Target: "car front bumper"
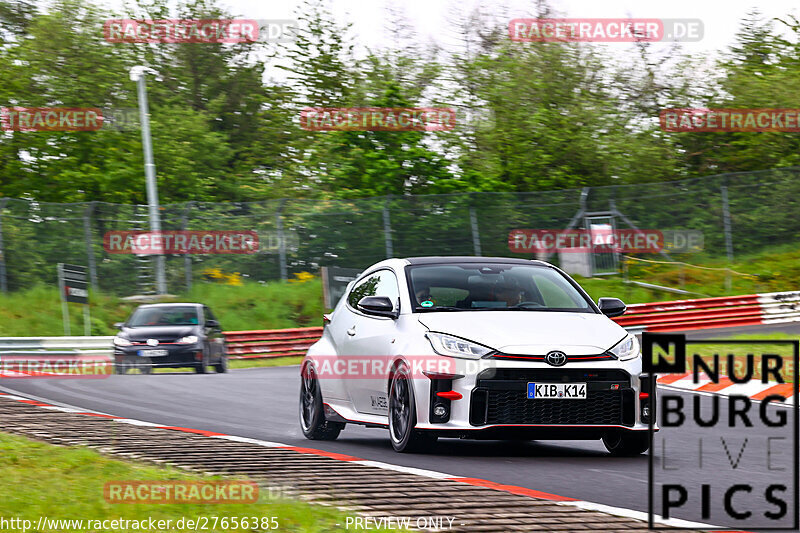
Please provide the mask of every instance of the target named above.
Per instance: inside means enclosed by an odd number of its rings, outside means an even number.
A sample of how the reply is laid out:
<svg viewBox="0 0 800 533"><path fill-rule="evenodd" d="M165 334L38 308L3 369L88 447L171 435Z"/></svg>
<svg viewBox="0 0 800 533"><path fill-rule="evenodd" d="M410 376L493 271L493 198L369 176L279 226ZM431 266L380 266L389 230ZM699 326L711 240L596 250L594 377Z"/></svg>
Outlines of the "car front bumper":
<svg viewBox="0 0 800 533"><path fill-rule="evenodd" d="M476 372L469 372L451 377L444 375L431 375L427 380L415 379L418 429L433 430L442 435L458 436L464 438L505 438L516 436L521 438L574 439L595 439L614 432L648 431L650 419L649 397L656 394L655 381L642 373L641 360L630 361L608 361L588 366L573 362L558 368L540 363L521 363L498 361ZM527 383L587 383L586 399L527 399ZM459 399L447 400L436 393L452 391L461 395ZM446 412L445 416L436 416L435 406L443 406Z"/></svg>
<svg viewBox="0 0 800 533"><path fill-rule="evenodd" d="M126 347L115 346L114 351L115 361L119 364L126 364L133 367L138 366L163 367L178 367L193 366L202 361L203 357L202 345L198 343L192 344L161 344L156 347L152 347L140 345L124 346ZM167 355L153 355L152 350L167 350Z"/></svg>

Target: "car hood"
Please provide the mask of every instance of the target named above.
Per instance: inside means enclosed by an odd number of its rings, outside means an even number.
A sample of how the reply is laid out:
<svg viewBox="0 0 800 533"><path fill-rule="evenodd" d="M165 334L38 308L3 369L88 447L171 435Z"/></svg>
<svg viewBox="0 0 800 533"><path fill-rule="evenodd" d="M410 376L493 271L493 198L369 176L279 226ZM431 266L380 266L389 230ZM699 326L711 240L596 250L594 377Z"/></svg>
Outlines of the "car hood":
<svg viewBox="0 0 800 533"><path fill-rule="evenodd" d="M182 337L198 333L197 326L145 326L141 327L130 328L126 327L121 330L122 335L132 341L145 341L148 339L155 339L161 341L168 341L175 340Z"/></svg>
<svg viewBox="0 0 800 533"><path fill-rule="evenodd" d="M508 354L522 355L531 354L544 354L552 350L560 350L569 355L591 355L604 352L624 338L627 332L604 315L591 313L577 313L534 311L466 311L462 312L433 312L420 314L419 321L431 331L451 334L486 346Z"/></svg>

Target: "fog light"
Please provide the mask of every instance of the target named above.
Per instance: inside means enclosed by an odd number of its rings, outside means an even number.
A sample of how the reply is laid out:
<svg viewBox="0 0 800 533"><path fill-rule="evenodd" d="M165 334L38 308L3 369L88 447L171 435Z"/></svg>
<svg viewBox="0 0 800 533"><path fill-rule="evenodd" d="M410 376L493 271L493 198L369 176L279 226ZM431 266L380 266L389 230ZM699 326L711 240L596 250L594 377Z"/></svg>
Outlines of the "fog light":
<svg viewBox="0 0 800 533"><path fill-rule="evenodd" d="M443 417L447 414L447 409L444 405L438 404L434 406L433 411L434 415L438 417Z"/></svg>

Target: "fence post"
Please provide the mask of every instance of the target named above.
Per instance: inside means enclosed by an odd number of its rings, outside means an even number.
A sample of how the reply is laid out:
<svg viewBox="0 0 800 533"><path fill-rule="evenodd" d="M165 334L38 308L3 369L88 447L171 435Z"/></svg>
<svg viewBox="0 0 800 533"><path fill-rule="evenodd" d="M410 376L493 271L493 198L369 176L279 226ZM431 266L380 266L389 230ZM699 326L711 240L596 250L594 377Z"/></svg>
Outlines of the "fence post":
<svg viewBox="0 0 800 533"><path fill-rule="evenodd" d="M284 197L280 202L276 214L276 222L279 244L280 275L282 280L287 280L288 278L286 252L286 247L283 230L282 211L286 200Z"/></svg>
<svg viewBox="0 0 800 533"><path fill-rule="evenodd" d="M723 224L727 258L730 266L734 260L734 255L732 241L732 235L730 211L728 195L727 180L720 186L722 205L723 215ZM727 270L725 284L726 290L730 291L732 287L731 273Z"/></svg>
<svg viewBox="0 0 800 533"><path fill-rule="evenodd" d="M393 257L393 246L391 232L391 224L389 206L389 202L391 198L391 194L387 194L386 202L384 203L383 212L383 217L385 241L386 258L390 258Z"/></svg>
<svg viewBox="0 0 800 533"><path fill-rule="evenodd" d="M91 285L95 291L99 289L98 282L96 264L93 247L93 241L91 231L91 217L94 211L95 202L89 202L89 203L84 211L83 219L84 229L84 235L86 247L88 265Z"/></svg>
<svg viewBox="0 0 800 533"><path fill-rule="evenodd" d="M192 259L191 254L184 254L184 264L186 291L189 292L192 286ZM186 232L188 224L188 214L194 202L189 200L186 205L182 215L182 230Z"/></svg>
<svg viewBox="0 0 800 533"><path fill-rule="evenodd" d="M469 211L474 252L474 256L480 257L482 254L481 250L480 237L477 217L476 212L474 206L470 206Z"/></svg>
<svg viewBox="0 0 800 533"><path fill-rule="evenodd" d="M0 198L0 290L3 294L7 292L7 279L6 270L5 253L3 241L2 214L8 200L8 198Z"/></svg>

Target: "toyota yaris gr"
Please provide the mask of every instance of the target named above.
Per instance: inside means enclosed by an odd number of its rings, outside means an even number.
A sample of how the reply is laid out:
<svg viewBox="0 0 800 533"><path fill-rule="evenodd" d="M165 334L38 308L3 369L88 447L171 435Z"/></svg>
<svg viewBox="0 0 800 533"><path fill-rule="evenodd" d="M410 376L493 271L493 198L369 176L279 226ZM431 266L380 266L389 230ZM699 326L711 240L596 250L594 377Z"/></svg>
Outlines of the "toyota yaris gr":
<svg viewBox="0 0 800 533"><path fill-rule="evenodd" d="M392 445L396 451L425 451L440 437L495 439L601 439L612 455L636 455L648 450L649 396L655 394L654 380L643 373L638 339L608 318L624 314L626 307L618 298L600 298L597 306L576 282L559 269L545 262L506 258L422 257L386 260L372 266L352 282L332 313L326 316L322 338L309 349L301 365L300 420L303 433L309 439L333 440L348 423L387 428Z"/></svg>

